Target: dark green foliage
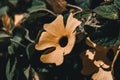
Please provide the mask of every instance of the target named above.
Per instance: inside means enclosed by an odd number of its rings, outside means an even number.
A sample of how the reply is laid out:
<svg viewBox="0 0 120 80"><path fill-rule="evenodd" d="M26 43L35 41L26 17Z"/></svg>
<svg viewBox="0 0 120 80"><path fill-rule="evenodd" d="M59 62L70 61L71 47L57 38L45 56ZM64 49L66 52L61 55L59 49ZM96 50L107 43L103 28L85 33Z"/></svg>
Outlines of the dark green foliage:
<svg viewBox="0 0 120 80"><path fill-rule="evenodd" d="M112 4L113 5L105 5L96 7L93 11L97 13L99 15L103 17L104 18L111 19L115 20L113 19L118 19L119 17L118 9Z"/></svg>

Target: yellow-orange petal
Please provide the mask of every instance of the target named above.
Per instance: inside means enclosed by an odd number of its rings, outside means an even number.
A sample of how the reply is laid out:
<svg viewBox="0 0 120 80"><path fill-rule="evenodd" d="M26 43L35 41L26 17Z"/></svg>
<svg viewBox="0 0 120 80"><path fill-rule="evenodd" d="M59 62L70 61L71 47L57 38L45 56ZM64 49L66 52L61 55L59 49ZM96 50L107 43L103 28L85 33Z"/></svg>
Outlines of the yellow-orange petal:
<svg viewBox="0 0 120 80"><path fill-rule="evenodd" d="M75 18L74 18L72 13L71 13L68 18L67 20L66 29L68 31L71 33L73 33L77 27L78 26L81 24L81 21L79 21Z"/></svg>
<svg viewBox="0 0 120 80"><path fill-rule="evenodd" d="M41 50L51 47L56 47L56 45L58 40L59 39L54 36L46 32L43 32L40 37L38 43L35 45L35 49L40 50Z"/></svg>
<svg viewBox="0 0 120 80"><path fill-rule="evenodd" d="M94 42L91 41L89 37L87 37L86 40L85 40L87 45L94 48L97 46Z"/></svg>
<svg viewBox="0 0 120 80"><path fill-rule="evenodd" d="M52 22L48 24L46 24L44 25L44 29L49 33L53 35L58 36L64 33L65 31L63 19L63 16L62 15L58 15L56 19Z"/></svg>
<svg viewBox="0 0 120 80"><path fill-rule="evenodd" d="M93 74L92 79L93 80L113 80L112 74L111 71L105 71L101 68L99 68L99 71L97 73Z"/></svg>
<svg viewBox="0 0 120 80"><path fill-rule="evenodd" d="M94 60L95 54L95 50L93 49L88 49L87 51L86 49L86 54L84 55L88 56L88 59L93 60Z"/></svg>
<svg viewBox="0 0 120 80"><path fill-rule="evenodd" d="M67 43L66 47L62 47L64 48L64 55L69 54L74 46L76 38L75 37L75 33L73 33L69 35L68 38L68 45Z"/></svg>
<svg viewBox="0 0 120 80"><path fill-rule="evenodd" d="M64 51L60 48L55 48L57 49L49 53L41 55L40 60L44 63L55 63L57 66L62 64L63 62L64 57L63 52Z"/></svg>

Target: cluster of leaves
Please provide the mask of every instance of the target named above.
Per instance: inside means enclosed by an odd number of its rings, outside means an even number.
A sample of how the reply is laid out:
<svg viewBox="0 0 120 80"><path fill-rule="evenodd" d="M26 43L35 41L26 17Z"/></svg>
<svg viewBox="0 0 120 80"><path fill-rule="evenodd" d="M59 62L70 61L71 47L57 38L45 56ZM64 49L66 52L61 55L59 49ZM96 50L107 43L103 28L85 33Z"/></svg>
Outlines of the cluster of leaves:
<svg viewBox="0 0 120 80"><path fill-rule="evenodd" d="M1 0L0 3L0 67L1 65L0 72L0 80L54 80L72 80L76 79L83 80L90 80L92 76L85 76L80 73L80 71L82 67L82 61L80 57L79 58L80 53L89 48L90 48L85 42L86 37L90 37L90 39L98 45L103 46L111 47L118 46L120 45L120 11L120 0L66 0ZM72 54L65 56L65 62L60 66L56 66L53 64L48 64L42 63L39 59L42 51L38 51L34 49L35 44L38 40L38 38L43 30L43 24L52 22L56 17L58 13L59 14L65 15L64 16L65 21L67 17L70 12L73 12L76 18L82 21L82 25L78 26L77 33L78 31L77 38L77 42L72 52ZM117 58L115 62L115 66L114 71L118 73L115 74L115 79L118 80L119 76L118 77L119 72L116 71L118 71L120 67L118 63L119 63L119 59ZM82 12L78 11L82 8ZM81 46L81 48L78 47Z"/></svg>

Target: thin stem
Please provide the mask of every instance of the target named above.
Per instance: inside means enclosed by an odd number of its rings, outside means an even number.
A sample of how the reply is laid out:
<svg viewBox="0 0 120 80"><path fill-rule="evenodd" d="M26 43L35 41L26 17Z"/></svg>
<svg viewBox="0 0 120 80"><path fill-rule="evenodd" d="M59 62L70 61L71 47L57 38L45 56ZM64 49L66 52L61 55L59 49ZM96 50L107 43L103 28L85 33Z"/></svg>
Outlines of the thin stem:
<svg viewBox="0 0 120 80"><path fill-rule="evenodd" d="M37 9L39 10L35 10L31 12L30 13L30 14L37 11L45 11L53 15L53 16L57 16L55 13L47 9Z"/></svg>
<svg viewBox="0 0 120 80"><path fill-rule="evenodd" d="M31 42L32 43L36 43L31 39L30 39L29 35L29 31L26 29L25 28L26 33L25 38Z"/></svg>
<svg viewBox="0 0 120 80"><path fill-rule="evenodd" d="M117 59L120 52L120 45L117 50L116 54L112 62L111 66L111 70L113 77L114 75L114 66L115 62Z"/></svg>
<svg viewBox="0 0 120 80"><path fill-rule="evenodd" d="M13 39L10 39L11 41L16 43L25 48L26 48L26 46L20 43Z"/></svg>
<svg viewBox="0 0 120 80"><path fill-rule="evenodd" d="M78 11L74 13L72 14L75 15L81 13L83 11Z"/></svg>
<svg viewBox="0 0 120 80"><path fill-rule="evenodd" d="M82 12L83 11L82 8L79 7L71 4L67 4L67 6L75 8Z"/></svg>

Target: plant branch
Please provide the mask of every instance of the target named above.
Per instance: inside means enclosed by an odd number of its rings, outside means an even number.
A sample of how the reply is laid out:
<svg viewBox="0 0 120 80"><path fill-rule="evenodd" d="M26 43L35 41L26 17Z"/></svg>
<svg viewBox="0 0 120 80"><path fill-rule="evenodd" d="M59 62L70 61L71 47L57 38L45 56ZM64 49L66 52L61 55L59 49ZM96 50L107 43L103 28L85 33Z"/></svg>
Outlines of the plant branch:
<svg viewBox="0 0 120 80"><path fill-rule="evenodd" d="M111 70L113 77L114 75L114 66L115 62L117 59L120 52L120 46L118 46L118 48L114 58L111 65Z"/></svg>
<svg viewBox="0 0 120 80"><path fill-rule="evenodd" d="M78 9L79 11L76 12L72 15L75 15L82 12L83 11L82 8L71 4L67 4L67 6Z"/></svg>
<svg viewBox="0 0 120 80"><path fill-rule="evenodd" d="M55 13L47 9L37 9L39 10L35 10L31 12L30 13L30 14L37 11L45 11L53 15L53 16L57 16Z"/></svg>

